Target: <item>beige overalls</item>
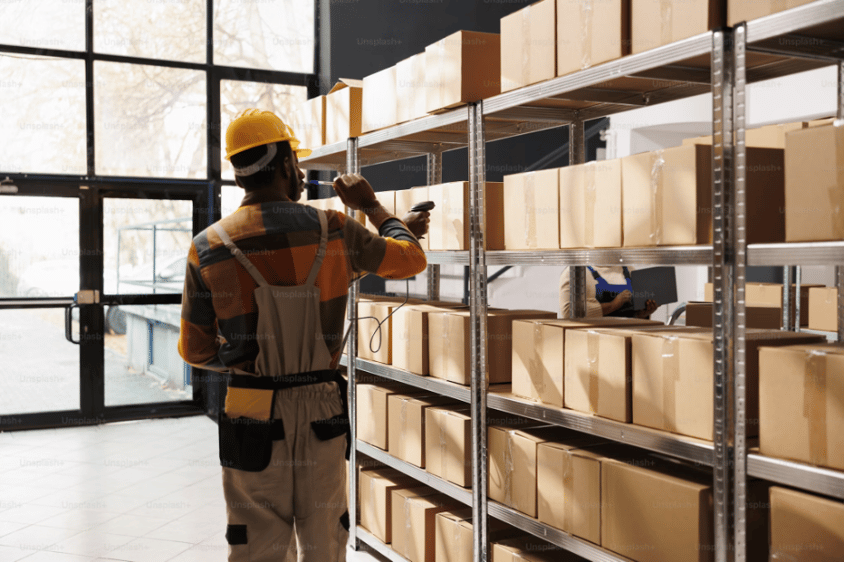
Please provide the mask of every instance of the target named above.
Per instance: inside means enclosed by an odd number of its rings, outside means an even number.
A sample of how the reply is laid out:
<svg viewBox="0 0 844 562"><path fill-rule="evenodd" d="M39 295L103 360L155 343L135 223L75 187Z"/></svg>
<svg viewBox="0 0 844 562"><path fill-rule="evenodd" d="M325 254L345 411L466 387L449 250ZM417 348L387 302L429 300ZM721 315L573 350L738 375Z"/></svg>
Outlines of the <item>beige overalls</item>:
<svg viewBox="0 0 844 562"><path fill-rule="evenodd" d="M306 283L299 286L270 286L251 262L242 254L218 223L212 226L228 248L258 284L254 294L258 310L256 374L237 371L229 379L225 411L220 420L220 457L223 468L223 484L227 507L229 562L295 561L304 562L344 562L348 535L348 518L345 496L346 482L344 456L347 452L348 415L345 400L346 385L334 366L322 333L319 308L320 290L314 284L324 258L328 235L326 214L318 210L321 231L319 249ZM250 400L237 400L237 393L248 389Z"/></svg>

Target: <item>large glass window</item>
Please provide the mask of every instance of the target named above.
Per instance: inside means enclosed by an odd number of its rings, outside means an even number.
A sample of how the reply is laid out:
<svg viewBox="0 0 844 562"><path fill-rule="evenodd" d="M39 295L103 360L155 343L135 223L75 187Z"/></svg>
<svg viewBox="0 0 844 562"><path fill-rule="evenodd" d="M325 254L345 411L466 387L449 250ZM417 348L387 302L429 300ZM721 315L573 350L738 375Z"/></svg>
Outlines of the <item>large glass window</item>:
<svg viewBox="0 0 844 562"><path fill-rule="evenodd" d="M149 0L143 3L120 0L95 0L94 5L94 47L96 52L138 57L205 63L206 59L206 0Z"/></svg>
<svg viewBox="0 0 844 562"><path fill-rule="evenodd" d="M131 176L186 178L207 178L206 100L206 80L204 72L158 66L97 62L95 66L96 92L95 104L96 166L97 174Z"/></svg>
<svg viewBox="0 0 844 562"><path fill-rule="evenodd" d="M48 49L81 51L85 49L85 0L3 0L0 4L0 43L10 45L20 45Z"/></svg>
<svg viewBox="0 0 844 562"><path fill-rule="evenodd" d="M214 0L214 63L219 65L245 67L305 73L313 73L315 37L314 0L260 0L246 2L242 0Z"/></svg>
<svg viewBox="0 0 844 562"><path fill-rule="evenodd" d="M77 60L0 54L0 132L3 138L0 154L0 173L46 173L70 175L84 175L87 169L86 158L85 66L83 61Z"/></svg>

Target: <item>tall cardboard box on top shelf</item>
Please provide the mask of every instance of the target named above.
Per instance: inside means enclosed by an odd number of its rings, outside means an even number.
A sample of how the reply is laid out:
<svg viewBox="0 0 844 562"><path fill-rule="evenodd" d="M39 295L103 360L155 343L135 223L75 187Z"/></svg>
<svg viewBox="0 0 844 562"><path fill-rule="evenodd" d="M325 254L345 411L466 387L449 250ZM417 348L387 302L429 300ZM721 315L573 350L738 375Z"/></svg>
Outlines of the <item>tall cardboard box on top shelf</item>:
<svg viewBox="0 0 844 562"><path fill-rule="evenodd" d="M517 396L562 408L564 404L564 374L566 339L572 330L587 328L618 326L635 326L653 324L662 324L655 321L613 317L565 319L530 319L513 321L513 340L511 361L512 369L512 392Z"/></svg>
<svg viewBox="0 0 844 562"><path fill-rule="evenodd" d="M631 464L615 459L602 460L601 527L601 547L639 562L714 562L714 546L713 481L711 472L696 469L688 465L649 456ZM768 485L761 481L751 479L747 486L747 561L752 562L768 562L767 504Z"/></svg>
<svg viewBox="0 0 844 562"><path fill-rule="evenodd" d="M616 248L622 246L622 197L621 160L607 160L559 168L560 221L559 225L560 247L564 249L573 248Z"/></svg>
<svg viewBox="0 0 844 562"><path fill-rule="evenodd" d="M540 0L500 19L501 39L501 91L505 92L556 77L556 31L555 27L556 15L556 0Z"/></svg>
<svg viewBox="0 0 844 562"><path fill-rule="evenodd" d="M770 488L770 512L771 560L795 562L839 562L844 551L844 502L834 500L795 490L775 486Z"/></svg>
<svg viewBox="0 0 844 562"><path fill-rule="evenodd" d="M407 213L416 204L429 201L429 195L428 186L420 186L407 189L399 190L395 191L395 197L396 215L400 217ZM418 241L423 250L428 251L430 247L429 248L430 231Z"/></svg>
<svg viewBox="0 0 844 562"><path fill-rule="evenodd" d="M426 107L425 66L425 52L411 56L396 64L396 122L399 124L422 117L427 115Z"/></svg>
<svg viewBox="0 0 844 562"><path fill-rule="evenodd" d="M430 211L429 238L429 250L468 250L470 245L470 201L469 182L453 182L428 186L428 196L437 206ZM484 187L485 191L485 242L486 250L503 250L505 246L504 241L505 226L504 221L504 209L503 182L486 182Z"/></svg>
<svg viewBox="0 0 844 562"><path fill-rule="evenodd" d="M396 204L396 191L379 191L375 193L376 198L387 211L388 212L393 215L397 215ZM376 229L371 221L367 218L365 224L368 230L378 235L378 229Z"/></svg>
<svg viewBox="0 0 844 562"><path fill-rule="evenodd" d="M471 381L471 360L470 335L471 312L456 310L446 312L430 313L428 317L429 345L429 368L431 376L463 385L469 385ZM512 364L511 359L513 335L513 321L523 319L556 319L556 313L544 311L518 310L488 310L487 327L489 345L488 356L488 379L490 384L509 383L512 377Z"/></svg>
<svg viewBox="0 0 844 562"><path fill-rule="evenodd" d="M701 34L724 25L726 19L724 0L632 0L632 53L636 54Z"/></svg>
<svg viewBox="0 0 844 562"><path fill-rule="evenodd" d="M300 107L300 110L294 121L294 133L300 141L303 148L315 149L325 144L325 118L326 96L322 95L305 101Z"/></svg>
<svg viewBox="0 0 844 562"><path fill-rule="evenodd" d="M462 303L432 303L423 305L406 305L395 311L391 319L393 348L392 353L392 366L426 377L429 373L429 348L428 315L446 310L466 308Z"/></svg>
<svg viewBox="0 0 844 562"><path fill-rule="evenodd" d="M760 388L759 406L760 422L760 452L765 455L844 471L844 410L841 398L844 394L844 347L830 344L816 345L800 345L778 348L761 348L759 352Z"/></svg>
<svg viewBox="0 0 844 562"><path fill-rule="evenodd" d="M393 394L388 397L388 417L389 421L388 434L388 452L394 457L421 468L425 468L425 429L426 411L428 407L456 404L455 400L447 397L432 395L409 395Z"/></svg>
<svg viewBox="0 0 844 562"><path fill-rule="evenodd" d="M747 328L768 329L778 329L782 327L782 309L777 307L755 306L747 305L745 309L745 314L746 320L745 324ZM712 328L713 324L713 302L695 302L691 301L686 303L685 320L685 325L699 327Z"/></svg>
<svg viewBox="0 0 844 562"><path fill-rule="evenodd" d="M813 330L836 332L838 329L838 320L837 316L838 306L838 292L837 288L823 287L814 287L809 289L809 312L808 327Z"/></svg>
<svg viewBox="0 0 844 562"><path fill-rule="evenodd" d="M620 58L630 53L630 0L596 0L589 2L578 0L556 0L557 54L557 76L562 76Z"/></svg>
<svg viewBox="0 0 844 562"><path fill-rule="evenodd" d="M814 0L729 0L727 1L727 24L732 27L740 23L750 21L789 9L810 3Z"/></svg>
<svg viewBox="0 0 844 562"><path fill-rule="evenodd" d="M395 125L397 121L396 67L392 66L365 77L362 82L362 98L361 131L363 133L374 131Z"/></svg>
<svg viewBox="0 0 844 562"><path fill-rule="evenodd" d="M705 144L672 148L622 158L623 243L624 247L707 244L712 241L712 147ZM747 243L773 243L785 241L785 221L781 210L784 204L783 150L747 147Z"/></svg>
<svg viewBox="0 0 844 562"><path fill-rule="evenodd" d="M360 514L360 524L380 540L388 544L392 541L392 491L396 489L417 487L419 483L411 477L407 476L392 468L377 468L369 470L361 470L359 474Z"/></svg>
<svg viewBox="0 0 844 562"><path fill-rule="evenodd" d="M361 127L362 99L363 81L359 80L342 78L326 96L326 110L325 114L326 132L325 144L330 144L347 141L349 137L358 137L362 134Z"/></svg>
<svg viewBox="0 0 844 562"><path fill-rule="evenodd" d="M779 283L746 283L745 300L748 307L767 307L776 308L780 315L780 323L778 327L782 327L781 320L783 304L783 285ZM800 299L800 325L806 327L809 323L810 291L821 286L810 284L801 284ZM790 295L790 317L793 321L796 314L796 285L792 284ZM712 283L706 283L704 302L714 302L714 288Z"/></svg>
<svg viewBox="0 0 844 562"><path fill-rule="evenodd" d="M436 562L473 562L473 535L472 512L471 506L437 514L436 521ZM488 521L488 539L492 541L501 540L522 534L523 532L491 517Z"/></svg>
<svg viewBox="0 0 844 562"><path fill-rule="evenodd" d="M774 148L784 150L787 133L808 127L810 123L802 122L782 124L765 126L746 130L745 137L745 145L749 147L764 148ZM697 144L713 145L712 135L700 137L685 139L682 144L686 146Z"/></svg>
<svg viewBox="0 0 844 562"><path fill-rule="evenodd" d="M392 549L412 562L435 562L435 527L436 515L444 511L448 511L462 505L456 500L427 487L411 489L398 489L393 491L392 506L392 520L393 534Z"/></svg>
<svg viewBox="0 0 844 562"><path fill-rule="evenodd" d="M504 206L504 249L511 250L560 249L559 232L560 219L558 170L551 169L504 176L503 188Z"/></svg>
<svg viewBox="0 0 844 562"><path fill-rule="evenodd" d="M500 50L500 35L470 31L459 31L426 47L425 56L425 83L426 109L428 113L435 113L467 103L479 101L501 93Z"/></svg>
<svg viewBox="0 0 844 562"><path fill-rule="evenodd" d="M787 242L835 241L844 240L844 175L841 171L844 167L844 126L829 125L809 128L790 132L786 135L785 180L785 222Z"/></svg>
<svg viewBox="0 0 844 562"><path fill-rule="evenodd" d="M713 395L714 391L713 372L713 337L710 331L673 333L645 333L634 335L632 340L633 374L633 424L640 425L709 441L713 440ZM746 402L747 434L750 438L759 434L759 348L763 346L782 346L823 342L823 337L807 334L768 330L747 329L746 338Z"/></svg>

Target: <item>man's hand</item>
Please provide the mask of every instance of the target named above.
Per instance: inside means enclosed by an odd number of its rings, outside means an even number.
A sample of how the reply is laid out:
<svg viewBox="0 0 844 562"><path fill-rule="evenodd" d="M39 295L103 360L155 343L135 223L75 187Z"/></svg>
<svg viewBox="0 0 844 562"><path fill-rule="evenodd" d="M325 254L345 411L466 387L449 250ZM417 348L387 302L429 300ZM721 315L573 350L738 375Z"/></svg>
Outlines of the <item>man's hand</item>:
<svg viewBox="0 0 844 562"><path fill-rule="evenodd" d="M658 307L657 303L653 300L650 299L646 301L646 307L644 310L638 311L636 313L637 318L649 318L655 312Z"/></svg>
<svg viewBox="0 0 844 562"><path fill-rule="evenodd" d="M417 240L421 240L428 231L428 225L430 221L430 212L408 212L402 219L402 220L417 239Z"/></svg>
<svg viewBox="0 0 844 562"><path fill-rule="evenodd" d="M630 290L625 290L620 293L614 298L613 303L617 310L623 307L626 303L630 302L632 298L632 294Z"/></svg>
<svg viewBox="0 0 844 562"><path fill-rule="evenodd" d="M380 206L373 189L369 183L359 174L344 174L334 179L334 189L344 204L354 210L362 210L365 212L369 209L374 209Z"/></svg>

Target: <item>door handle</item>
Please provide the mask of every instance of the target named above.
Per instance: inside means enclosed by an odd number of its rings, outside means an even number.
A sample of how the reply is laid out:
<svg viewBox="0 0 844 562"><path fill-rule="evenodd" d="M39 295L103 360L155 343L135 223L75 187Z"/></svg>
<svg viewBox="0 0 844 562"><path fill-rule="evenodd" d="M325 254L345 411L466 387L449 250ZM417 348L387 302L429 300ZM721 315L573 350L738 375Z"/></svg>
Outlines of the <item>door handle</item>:
<svg viewBox="0 0 844 562"><path fill-rule="evenodd" d="M74 303L65 308L65 335L67 340L71 343L79 345L80 341L73 340L72 335L72 312L73 308L79 308L79 304Z"/></svg>

